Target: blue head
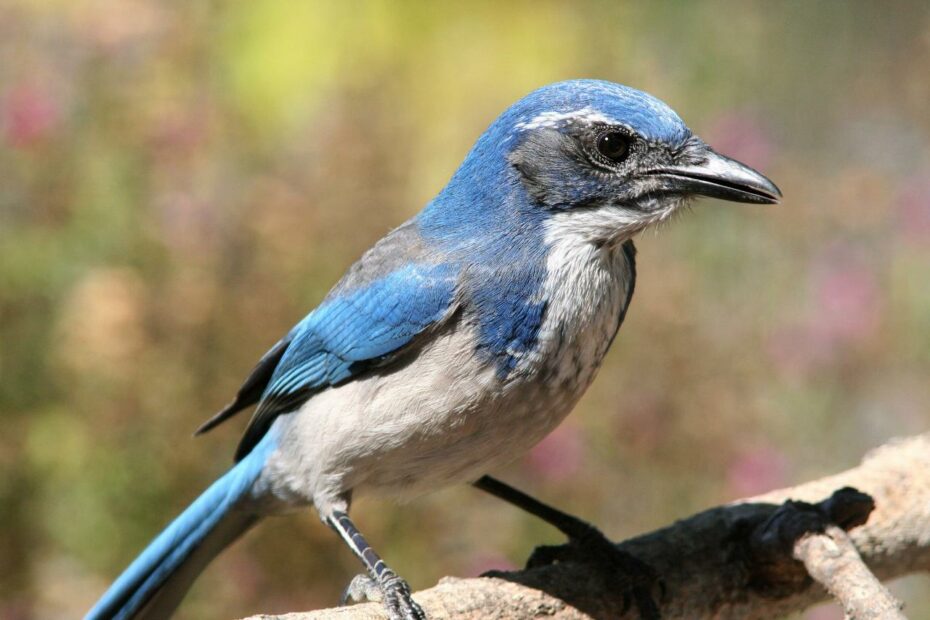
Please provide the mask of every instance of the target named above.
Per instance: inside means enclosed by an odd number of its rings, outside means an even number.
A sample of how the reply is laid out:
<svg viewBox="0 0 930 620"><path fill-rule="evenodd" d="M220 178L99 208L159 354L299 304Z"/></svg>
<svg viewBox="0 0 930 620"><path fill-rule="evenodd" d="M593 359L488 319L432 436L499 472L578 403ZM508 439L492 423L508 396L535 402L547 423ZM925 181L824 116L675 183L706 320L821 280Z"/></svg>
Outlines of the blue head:
<svg viewBox="0 0 930 620"><path fill-rule="evenodd" d="M597 242L621 242L653 222L665 219L691 197L702 195L742 202L773 203L781 196L777 188L760 173L714 152L690 131L674 110L652 96L625 86L597 80L575 80L552 84L532 92L505 111L480 138L446 188L418 218L424 231L441 237L465 239L478 234L512 238L515 232L536 228L555 218Z"/></svg>
<svg viewBox="0 0 930 620"><path fill-rule="evenodd" d="M446 187L415 220L420 233L443 261L461 266L460 288L479 327L478 348L497 361L500 376L507 376L534 346L553 293L545 293L547 280L560 281L577 260L588 264L595 256L616 258L621 244L648 225L663 220L693 196L702 195L744 202L771 203L780 196L777 188L762 175L741 164L716 153L690 131L676 113L656 98L631 88L602 81L578 80L551 84L528 95L506 110L482 135ZM570 283L564 288L567 295L587 293Z"/></svg>

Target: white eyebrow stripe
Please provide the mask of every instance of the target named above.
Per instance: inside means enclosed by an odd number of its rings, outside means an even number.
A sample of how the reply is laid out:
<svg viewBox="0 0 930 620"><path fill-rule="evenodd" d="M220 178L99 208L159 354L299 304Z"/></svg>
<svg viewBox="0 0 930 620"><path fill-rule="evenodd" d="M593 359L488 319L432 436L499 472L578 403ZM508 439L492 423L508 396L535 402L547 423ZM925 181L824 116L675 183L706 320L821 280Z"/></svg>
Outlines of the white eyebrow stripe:
<svg viewBox="0 0 930 620"><path fill-rule="evenodd" d="M520 131L531 130L546 127L553 127L570 122L579 121L591 123L598 123L612 124L616 122L611 119L600 112L589 106L576 110L567 112L547 111L539 114L529 121L523 121L516 123L515 128Z"/></svg>

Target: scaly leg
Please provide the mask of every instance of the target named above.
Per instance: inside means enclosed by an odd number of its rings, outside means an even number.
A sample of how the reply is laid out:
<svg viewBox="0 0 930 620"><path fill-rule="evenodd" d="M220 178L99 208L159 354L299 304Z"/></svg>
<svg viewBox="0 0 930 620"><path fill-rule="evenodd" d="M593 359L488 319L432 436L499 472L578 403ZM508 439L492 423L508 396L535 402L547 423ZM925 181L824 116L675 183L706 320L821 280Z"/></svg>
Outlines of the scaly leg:
<svg viewBox="0 0 930 620"><path fill-rule="evenodd" d="M365 566L369 574L368 578L361 575L353 580L343 597L343 601L349 598L359 598L359 593L364 598L370 598L369 593L376 588L380 591L382 601L392 620L426 620L426 615L420 607L412 598L409 584L390 569L368 543L345 512L334 510L325 520L330 527L336 531Z"/></svg>

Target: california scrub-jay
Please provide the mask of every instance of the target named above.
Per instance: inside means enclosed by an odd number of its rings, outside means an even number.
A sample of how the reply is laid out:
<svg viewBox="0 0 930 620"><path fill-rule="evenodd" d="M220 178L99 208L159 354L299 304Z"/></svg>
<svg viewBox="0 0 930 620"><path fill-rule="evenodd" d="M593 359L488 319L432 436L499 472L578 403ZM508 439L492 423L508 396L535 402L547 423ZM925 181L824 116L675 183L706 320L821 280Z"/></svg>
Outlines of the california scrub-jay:
<svg viewBox="0 0 930 620"><path fill-rule="evenodd" d="M392 618L424 618L407 585L370 547L347 515L352 499L362 494L407 498L455 483L471 483L550 522L574 540L606 540L584 522L531 498L485 474L516 459L553 430L573 407L593 379L627 311L636 280L632 237L648 226L666 220L696 195L749 203L776 203L781 195L775 184L751 168L714 152L663 102L635 89L603 81L575 80L542 87L512 105L484 132L444 189L417 215L388 234L355 263L321 303L263 356L231 402L198 430L203 433L249 406L258 404L235 454L236 464L165 529L120 576L87 615L91 619L168 617L208 561L264 516L310 505L362 561Z"/></svg>

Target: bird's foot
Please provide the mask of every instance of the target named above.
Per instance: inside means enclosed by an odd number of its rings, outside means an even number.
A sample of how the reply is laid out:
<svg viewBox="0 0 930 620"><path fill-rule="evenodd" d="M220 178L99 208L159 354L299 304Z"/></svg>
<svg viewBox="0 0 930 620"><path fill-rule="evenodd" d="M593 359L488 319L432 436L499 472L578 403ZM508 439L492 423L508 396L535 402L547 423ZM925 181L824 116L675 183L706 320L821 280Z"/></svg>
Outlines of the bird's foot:
<svg viewBox="0 0 930 620"><path fill-rule="evenodd" d="M349 584L344 591L340 601L342 605L360 602L382 602L388 612L390 620L426 620L426 615L420 606L413 600L410 588L406 581L391 571L385 571L382 575L380 581L363 574L357 575Z"/></svg>
<svg viewBox="0 0 930 620"><path fill-rule="evenodd" d="M372 578L366 574L357 574L351 581L344 590L340 598L340 606L344 606L364 602L378 602L382 600L382 595L377 582Z"/></svg>
<svg viewBox="0 0 930 620"><path fill-rule="evenodd" d="M577 537L570 537L567 545L537 547L527 561L527 569L559 562L572 562L593 564L598 567L600 573L615 576L620 582L620 586L624 594L624 610L629 609L631 605L635 605L642 620L657 620L661 617L655 600L662 600L665 596L665 585L660 576L651 566L627 552L620 549L596 528L586 523L584 528Z"/></svg>

